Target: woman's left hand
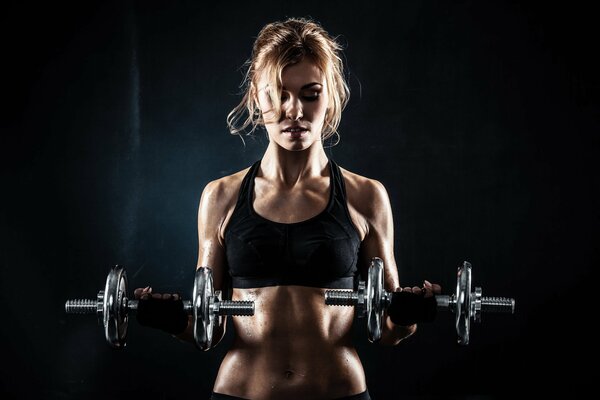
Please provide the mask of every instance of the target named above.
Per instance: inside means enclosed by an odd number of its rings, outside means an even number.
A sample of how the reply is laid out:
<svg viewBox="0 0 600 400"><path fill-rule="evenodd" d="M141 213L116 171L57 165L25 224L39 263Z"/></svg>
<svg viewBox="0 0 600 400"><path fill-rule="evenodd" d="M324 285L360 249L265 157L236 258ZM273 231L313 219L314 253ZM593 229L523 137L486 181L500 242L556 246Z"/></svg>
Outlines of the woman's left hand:
<svg viewBox="0 0 600 400"><path fill-rule="evenodd" d="M433 296L437 294L441 293L441 286L437 284L433 284L425 280L422 287L410 287L398 288L391 295L391 302L387 310L387 314L395 325L408 326L421 322L429 322L433 321L437 313L437 302Z"/></svg>

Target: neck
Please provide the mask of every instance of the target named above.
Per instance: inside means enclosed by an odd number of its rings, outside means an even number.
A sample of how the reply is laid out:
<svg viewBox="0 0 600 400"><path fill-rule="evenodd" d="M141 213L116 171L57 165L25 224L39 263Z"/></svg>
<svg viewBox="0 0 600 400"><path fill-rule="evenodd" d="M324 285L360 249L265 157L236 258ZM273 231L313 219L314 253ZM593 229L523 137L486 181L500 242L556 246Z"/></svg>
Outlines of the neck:
<svg viewBox="0 0 600 400"><path fill-rule="evenodd" d="M328 159L320 142L316 142L306 150L298 151L289 151L272 142L271 141L262 159L259 175L275 183L285 187L292 187L305 180L326 175L326 170Z"/></svg>

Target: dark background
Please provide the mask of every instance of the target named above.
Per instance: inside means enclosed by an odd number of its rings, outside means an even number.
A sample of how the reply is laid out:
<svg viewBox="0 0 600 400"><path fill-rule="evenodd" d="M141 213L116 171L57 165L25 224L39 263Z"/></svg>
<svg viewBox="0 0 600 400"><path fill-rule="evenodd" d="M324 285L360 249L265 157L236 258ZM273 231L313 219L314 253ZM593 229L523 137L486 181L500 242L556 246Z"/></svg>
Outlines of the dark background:
<svg viewBox="0 0 600 400"><path fill-rule="evenodd" d="M206 354L165 334L130 324L128 346L123 352L109 349L93 317L66 316L63 309L66 298L95 296L113 263L127 265L131 288L152 284L155 290L190 293L198 249L196 218L199 196L207 182L250 166L267 148L264 136L243 142L228 133L224 118L240 99L241 66L249 55L254 38L264 24L290 16L311 16L344 43L352 98L341 123L341 143L326 153L348 170L382 181L391 196L396 228L395 249L402 283L419 284L425 277L453 291L456 269L464 259L473 262L475 284L487 294L516 297L517 309L515 316L484 315L484 323L473 327L470 347L457 347L451 315L443 315L394 349L367 343L364 320L355 324L356 345L365 367L369 389L374 399L443 397L470 398L509 398L519 394L582 393L592 386L593 353L591 301L595 285L592 274L598 263L598 185L596 161L600 115L596 15L592 9L574 4L458 1L409 1L390 6L383 2L305 1L290 6L276 1L228 2L93 2L5 5L2 15L3 106L1 124L2 185L0 299L2 303L0 393L7 398L81 399L86 398L207 398L231 338Z"/></svg>

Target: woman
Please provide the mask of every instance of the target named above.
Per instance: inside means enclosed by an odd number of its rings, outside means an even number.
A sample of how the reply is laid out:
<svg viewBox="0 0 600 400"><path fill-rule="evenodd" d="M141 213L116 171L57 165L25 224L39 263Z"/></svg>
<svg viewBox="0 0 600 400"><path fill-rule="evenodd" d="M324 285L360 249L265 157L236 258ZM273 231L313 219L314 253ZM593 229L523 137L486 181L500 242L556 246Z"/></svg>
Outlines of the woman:
<svg viewBox="0 0 600 400"><path fill-rule="evenodd" d="M236 335L234 343L222 362L214 387L212 399L369 399L363 368L350 338L354 311L352 307L329 307L324 304L324 293L327 288L352 289L355 275L364 274L372 257L382 257L385 267L385 286L388 291L401 291L393 250L393 220L388 196L383 184L338 167L324 152L323 141L335 134L350 93L344 79L339 45L314 21L293 18L265 25L256 39L246 78L246 91L243 101L229 114L228 123L233 134L250 127L265 127L270 142L262 158L249 168L209 183L202 193L198 214L199 246L198 266L212 267L215 290L226 290L231 286L233 300L255 301L255 316L230 318ZM415 332L416 325L396 325L386 315L381 344L395 345ZM424 289L428 298L440 289L426 281ZM137 297L148 298L152 289L137 289ZM191 340L191 323L178 337ZM245 110L250 114L240 127L236 125ZM180 331L187 323L182 322L170 332ZM408 292L421 293L421 288L404 288ZM226 325L214 335L221 340Z"/></svg>

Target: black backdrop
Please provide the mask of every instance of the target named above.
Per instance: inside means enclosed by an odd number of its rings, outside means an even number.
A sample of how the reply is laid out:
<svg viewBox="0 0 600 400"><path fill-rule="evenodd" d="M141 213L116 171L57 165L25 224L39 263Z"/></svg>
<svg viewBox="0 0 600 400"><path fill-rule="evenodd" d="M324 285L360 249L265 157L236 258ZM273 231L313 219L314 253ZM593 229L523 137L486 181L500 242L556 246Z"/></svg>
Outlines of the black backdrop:
<svg viewBox="0 0 600 400"><path fill-rule="evenodd" d="M456 347L451 315L443 315L394 349L367 343L364 322L355 323L356 346L365 366L369 390L375 399L439 396L506 398L521 393L579 392L591 385L592 373L580 359L592 360L592 272L598 261L598 182L594 170L599 122L597 31L593 10L579 6L525 5L514 2L430 1L397 2L393 7L382 2L306 1L291 5L275 2L117 2L6 5L2 17L3 91L0 301L3 309L0 392L7 397L61 399L208 396L232 334L213 351L202 353L163 334L131 324L127 349L111 351L93 317L66 316L62 310L67 297L93 297L103 284L110 264L126 264L132 288L151 283L156 290L190 292L197 254L196 215L199 197L206 182L248 167L266 148L264 136L243 143L226 131L225 116L237 104L242 64L249 55L253 39L265 23L291 16L312 16L343 41L353 96L341 123L342 143L326 152L345 168L385 183L391 198L396 226L395 249L402 283L419 284L424 277L453 290L456 267L465 259L474 263L474 284L483 286L484 294L516 297L518 310L514 316L484 316L483 324L473 327L470 347Z"/></svg>

